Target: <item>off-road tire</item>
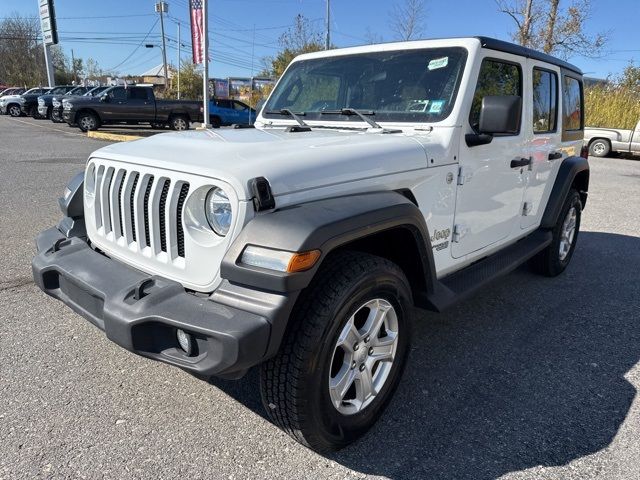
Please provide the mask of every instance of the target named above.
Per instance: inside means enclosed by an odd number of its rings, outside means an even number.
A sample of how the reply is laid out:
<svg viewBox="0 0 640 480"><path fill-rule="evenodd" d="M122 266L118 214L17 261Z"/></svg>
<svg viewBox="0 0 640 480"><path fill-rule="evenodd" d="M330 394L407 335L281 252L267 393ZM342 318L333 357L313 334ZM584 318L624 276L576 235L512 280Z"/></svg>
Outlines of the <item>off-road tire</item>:
<svg viewBox="0 0 640 480"><path fill-rule="evenodd" d="M611 151L611 145L609 140L598 139L591 142L589 146L589 155L596 157L605 157L609 155Z"/></svg>
<svg viewBox="0 0 640 480"><path fill-rule="evenodd" d="M552 230L552 241L550 245L530 260L529 265L534 272L545 276L552 277L559 275L566 269L573 255L579 234L579 230L581 218L582 206L580 194L575 189L571 189L566 198L556 224ZM576 215L575 224L575 230L569 251L564 258L561 258L560 249L560 244L562 240L563 227L568 214L572 208L575 208Z"/></svg>
<svg viewBox="0 0 640 480"><path fill-rule="evenodd" d="M328 257L317 273L311 285L303 291L289 319L288 327L277 355L261 365L261 391L263 404L271 420L301 444L319 452L338 450L357 440L372 426L388 404L400 380L409 348L412 305L411 290L404 274L397 265L383 258L359 252L343 251ZM369 405L357 413L344 416L330 400L329 387L330 369L338 336L351 316L365 303L372 298L383 298L393 305L398 319L398 337L396 353L384 383Z"/></svg>

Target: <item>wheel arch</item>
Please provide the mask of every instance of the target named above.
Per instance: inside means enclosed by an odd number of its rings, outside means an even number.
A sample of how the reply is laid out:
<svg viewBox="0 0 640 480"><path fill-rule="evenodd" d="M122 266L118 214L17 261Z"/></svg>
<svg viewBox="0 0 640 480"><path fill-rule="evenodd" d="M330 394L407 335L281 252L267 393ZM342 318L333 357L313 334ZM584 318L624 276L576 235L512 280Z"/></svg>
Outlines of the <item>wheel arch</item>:
<svg viewBox="0 0 640 480"><path fill-rule="evenodd" d="M557 221L565 199L570 190L574 188L579 192L583 208L586 206L588 192L590 172L588 161L583 157L572 156L564 159L560 167L557 175L544 213L541 222L541 228L553 228Z"/></svg>
<svg viewBox="0 0 640 480"><path fill-rule="evenodd" d="M221 265L221 276L229 281L257 288L281 292L300 291L310 284L320 266L332 253L344 250L354 250L374 254L394 262L403 270L412 287L414 298L418 303L433 291L436 280L435 269L428 230L422 214L416 205L400 193L387 191L352 195L315 201L304 204L288 207L258 216L249 222L231 245ZM321 251L320 259L313 268L308 271L290 274L255 268L240 264L239 260L247 244L280 250L302 252L317 249Z"/></svg>
<svg viewBox="0 0 640 480"><path fill-rule="evenodd" d="M74 118L74 122L77 123L77 121L81 114L86 113L90 113L94 115L97 119L99 123L102 123L102 118L98 112L95 109L87 107L83 107L75 113Z"/></svg>

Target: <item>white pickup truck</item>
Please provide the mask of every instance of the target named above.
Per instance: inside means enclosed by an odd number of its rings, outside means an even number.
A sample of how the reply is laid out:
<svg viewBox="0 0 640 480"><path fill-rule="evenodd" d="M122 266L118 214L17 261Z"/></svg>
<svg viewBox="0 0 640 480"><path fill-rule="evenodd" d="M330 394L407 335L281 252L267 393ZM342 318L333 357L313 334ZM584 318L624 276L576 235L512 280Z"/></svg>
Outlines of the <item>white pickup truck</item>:
<svg viewBox="0 0 640 480"><path fill-rule="evenodd" d="M588 146L590 155L598 157L604 157L612 153L627 153L635 155L640 155L640 119L633 130L609 128L597 128L589 127L585 128L584 137L584 143Z"/></svg>
<svg viewBox="0 0 640 480"><path fill-rule="evenodd" d="M365 433L384 410L398 384L409 351L414 306L439 313L526 261L541 275L556 276L568 266L575 248L589 184L589 168L583 143L583 95L581 70L563 61L507 42L481 37L371 45L302 55L293 61L276 86L252 128L170 133L99 149L89 157L85 170L70 182L59 202L63 217L58 225L39 234L33 268L36 284L103 330L108 338L131 352L176 366L201 377L239 378L254 366L260 368L262 400L270 418L299 442L321 452L344 447Z"/></svg>

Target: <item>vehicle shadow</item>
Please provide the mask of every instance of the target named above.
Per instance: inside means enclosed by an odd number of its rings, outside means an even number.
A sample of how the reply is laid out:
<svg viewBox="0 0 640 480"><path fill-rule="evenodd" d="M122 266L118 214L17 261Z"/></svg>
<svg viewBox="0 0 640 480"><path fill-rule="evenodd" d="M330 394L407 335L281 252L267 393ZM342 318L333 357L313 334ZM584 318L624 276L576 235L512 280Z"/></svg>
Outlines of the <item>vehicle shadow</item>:
<svg viewBox="0 0 640 480"><path fill-rule="evenodd" d="M424 478L489 479L531 467L561 465L608 447L626 416L637 390L623 377L640 359L640 287L637 281L640 263L640 237L582 231L572 264L562 276L552 279L532 275L523 267L447 313L439 315L424 314L415 324L412 350L402 382L387 411L371 432L356 444L328 457L344 466L363 473L394 478ZM253 372L240 382L213 381L218 387L264 417L257 389L257 374Z"/></svg>

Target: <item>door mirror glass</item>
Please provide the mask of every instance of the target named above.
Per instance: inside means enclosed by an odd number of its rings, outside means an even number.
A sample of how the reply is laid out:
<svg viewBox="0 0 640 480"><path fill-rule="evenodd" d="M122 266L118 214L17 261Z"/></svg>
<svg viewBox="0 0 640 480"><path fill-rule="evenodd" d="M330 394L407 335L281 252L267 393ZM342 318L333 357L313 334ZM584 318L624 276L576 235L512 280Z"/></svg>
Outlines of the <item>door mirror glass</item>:
<svg viewBox="0 0 640 480"><path fill-rule="evenodd" d="M479 125L478 129L480 134L500 134L513 135L518 133L520 129L520 123L522 108L522 100L520 96L510 95L501 95L497 96L487 96L483 97L480 112Z"/></svg>
<svg viewBox="0 0 640 480"><path fill-rule="evenodd" d="M109 101L109 97L108 94L105 94L100 97L100 102L107 103Z"/></svg>

